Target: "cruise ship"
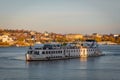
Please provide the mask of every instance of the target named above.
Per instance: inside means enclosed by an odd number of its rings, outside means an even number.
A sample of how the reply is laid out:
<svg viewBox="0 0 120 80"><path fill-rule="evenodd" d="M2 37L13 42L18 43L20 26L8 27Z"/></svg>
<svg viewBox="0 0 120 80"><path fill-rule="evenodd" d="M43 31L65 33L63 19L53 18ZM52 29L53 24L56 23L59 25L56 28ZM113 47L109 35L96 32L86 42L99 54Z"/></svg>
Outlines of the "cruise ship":
<svg viewBox="0 0 120 80"><path fill-rule="evenodd" d="M86 40L85 42L75 43L68 43L65 45L64 45L57 43L52 43L40 44L36 44L33 46L32 47L30 46L26 54L25 53L26 61L31 61L46 60L51 60L66 59L78 58L85 57L94 57L103 55L101 51L99 50L97 42L94 40Z"/></svg>

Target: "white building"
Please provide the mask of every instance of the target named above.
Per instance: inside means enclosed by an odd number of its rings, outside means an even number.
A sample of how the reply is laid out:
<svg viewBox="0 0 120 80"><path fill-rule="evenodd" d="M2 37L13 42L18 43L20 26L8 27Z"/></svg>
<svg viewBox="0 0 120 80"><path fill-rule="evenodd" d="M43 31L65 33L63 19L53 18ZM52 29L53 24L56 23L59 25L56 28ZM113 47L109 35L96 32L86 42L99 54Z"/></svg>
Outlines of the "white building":
<svg viewBox="0 0 120 80"><path fill-rule="evenodd" d="M7 35L4 35L0 36L1 43L2 42L9 42L7 43L12 42L13 42L13 39L11 38Z"/></svg>

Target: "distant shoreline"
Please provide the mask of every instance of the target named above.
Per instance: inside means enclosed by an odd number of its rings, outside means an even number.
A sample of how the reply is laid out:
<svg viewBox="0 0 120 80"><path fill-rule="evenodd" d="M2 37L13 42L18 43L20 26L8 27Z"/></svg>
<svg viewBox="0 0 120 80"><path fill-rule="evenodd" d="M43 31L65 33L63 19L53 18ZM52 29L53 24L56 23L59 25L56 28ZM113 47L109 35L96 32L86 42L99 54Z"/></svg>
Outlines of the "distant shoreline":
<svg viewBox="0 0 120 80"><path fill-rule="evenodd" d="M22 47L30 47L28 46L8 46L10 45L2 46L0 44L0 48L12 47L19 47L17 48ZM120 45L120 44L98 44L101 45Z"/></svg>
<svg viewBox="0 0 120 80"><path fill-rule="evenodd" d="M17 46L0 46L0 48L12 47L19 47ZM18 46L21 47L30 47L28 46Z"/></svg>

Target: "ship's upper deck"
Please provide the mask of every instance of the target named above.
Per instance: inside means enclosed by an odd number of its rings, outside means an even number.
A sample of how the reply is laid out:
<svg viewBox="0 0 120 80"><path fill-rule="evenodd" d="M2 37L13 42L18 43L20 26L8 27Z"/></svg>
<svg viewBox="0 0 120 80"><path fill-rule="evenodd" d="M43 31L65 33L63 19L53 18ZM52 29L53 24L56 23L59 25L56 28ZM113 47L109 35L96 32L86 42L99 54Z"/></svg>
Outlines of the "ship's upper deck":
<svg viewBox="0 0 120 80"><path fill-rule="evenodd" d="M85 42L75 43L68 43L65 45L58 43L52 43L40 44L36 44L32 47L30 48L35 49L45 49L43 50L48 49L73 49L82 48L80 47L85 48L97 48L98 46L97 42L94 40L86 40Z"/></svg>

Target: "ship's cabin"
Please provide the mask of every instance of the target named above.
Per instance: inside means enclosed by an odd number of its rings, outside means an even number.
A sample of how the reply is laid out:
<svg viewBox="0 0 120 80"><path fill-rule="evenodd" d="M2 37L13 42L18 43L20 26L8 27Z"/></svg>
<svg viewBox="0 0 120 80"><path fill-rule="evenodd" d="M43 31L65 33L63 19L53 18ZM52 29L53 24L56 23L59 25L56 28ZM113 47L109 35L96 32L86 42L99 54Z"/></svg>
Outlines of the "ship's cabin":
<svg viewBox="0 0 120 80"><path fill-rule="evenodd" d="M94 40L88 39L90 40L86 40L85 43L84 41L82 45L85 47L90 48L97 48L98 46L97 42Z"/></svg>
<svg viewBox="0 0 120 80"><path fill-rule="evenodd" d="M36 44L32 47L28 49L34 49L35 50L40 49L38 50L43 49L51 49L60 48L61 46L61 44Z"/></svg>

